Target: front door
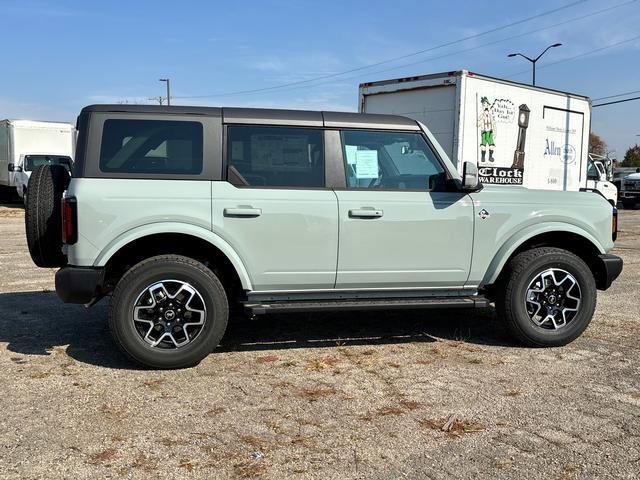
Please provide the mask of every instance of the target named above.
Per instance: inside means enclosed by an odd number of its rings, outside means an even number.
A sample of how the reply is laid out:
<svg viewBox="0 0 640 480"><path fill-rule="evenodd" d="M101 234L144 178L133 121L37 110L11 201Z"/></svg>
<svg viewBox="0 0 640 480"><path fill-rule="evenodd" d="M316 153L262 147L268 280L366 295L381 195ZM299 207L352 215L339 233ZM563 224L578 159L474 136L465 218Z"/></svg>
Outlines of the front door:
<svg viewBox="0 0 640 480"><path fill-rule="evenodd" d="M335 191L338 197L340 230L338 267L336 285L337 289L449 288L462 287L467 280L471 261L473 241L473 206L471 198L462 192L453 191L442 166L430 147L420 133L406 132L346 130L341 133L347 181L347 189Z"/></svg>
<svg viewBox="0 0 640 480"><path fill-rule="evenodd" d="M338 238L338 219L336 194L325 186L322 129L285 127L243 126L227 127L227 182L213 182L212 192L213 212L213 229L229 243L241 257L250 276L254 291L302 290L309 289L332 289L335 284Z"/></svg>

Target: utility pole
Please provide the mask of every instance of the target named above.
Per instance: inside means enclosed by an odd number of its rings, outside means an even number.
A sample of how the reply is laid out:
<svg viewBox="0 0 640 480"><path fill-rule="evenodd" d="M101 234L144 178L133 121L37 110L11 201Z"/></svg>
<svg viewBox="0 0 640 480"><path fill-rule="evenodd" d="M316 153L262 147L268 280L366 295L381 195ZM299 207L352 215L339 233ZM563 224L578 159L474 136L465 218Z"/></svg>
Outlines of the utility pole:
<svg viewBox="0 0 640 480"><path fill-rule="evenodd" d="M165 82L166 84L166 95L167 105L169 106L171 105L170 100L170 79L168 78L160 78L159 81L161 82Z"/></svg>
<svg viewBox="0 0 640 480"><path fill-rule="evenodd" d="M507 56L510 57L520 56L524 58L532 63L533 71L532 85L535 86L536 84L536 62L551 48L559 47L563 44L560 43L556 43L549 46L541 53L534 59L531 58L521 53L512 53Z"/></svg>
<svg viewBox="0 0 640 480"><path fill-rule="evenodd" d="M163 105L164 97L160 96L156 96L158 97L150 97L149 100L158 101L159 105Z"/></svg>

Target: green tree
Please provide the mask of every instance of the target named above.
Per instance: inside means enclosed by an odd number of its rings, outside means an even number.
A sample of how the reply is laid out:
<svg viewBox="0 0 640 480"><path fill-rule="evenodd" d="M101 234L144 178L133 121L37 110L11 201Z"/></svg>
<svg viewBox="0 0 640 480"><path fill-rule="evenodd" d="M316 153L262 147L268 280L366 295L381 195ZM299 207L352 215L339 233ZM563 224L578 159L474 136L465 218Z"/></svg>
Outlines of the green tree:
<svg viewBox="0 0 640 480"><path fill-rule="evenodd" d="M640 147L637 143L635 146L631 147L626 151L623 162L622 162L621 166L626 167L640 167Z"/></svg>
<svg viewBox="0 0 640 480"><path fill-rule="evenodd" d="M589 137L589 152L597 155L607 156L608 148L606 144L599 135L593 132L590 132Z"/></svg>

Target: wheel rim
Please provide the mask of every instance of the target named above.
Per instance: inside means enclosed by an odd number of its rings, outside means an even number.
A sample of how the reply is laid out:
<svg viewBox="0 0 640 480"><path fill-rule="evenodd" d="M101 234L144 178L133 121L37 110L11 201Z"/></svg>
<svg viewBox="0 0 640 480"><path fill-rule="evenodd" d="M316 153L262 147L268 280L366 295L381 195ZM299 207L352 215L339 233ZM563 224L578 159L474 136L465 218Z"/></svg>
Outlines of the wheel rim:
<svg viewBox="0 0 640 480"><path fill-rule="evenodd" d="M207 319L206 305L201 294L189 283L177 280L163 280L154 283L145 288L138 296L134 305L132 320L134 327L140 338L152 347L163 349L175 349L183 347L191 343L199 336L203 329Z"/></svg>
<svg viewBox="0 0 640 480"><path fill-rule="evenodd" d="M537 274L529 284L526 291L525 302L526 311L530 319L536 326L547 329L556 330L566 327L576 316L581 304L581 289L575 277L565 270L557 268L549 268Z"/></svg>

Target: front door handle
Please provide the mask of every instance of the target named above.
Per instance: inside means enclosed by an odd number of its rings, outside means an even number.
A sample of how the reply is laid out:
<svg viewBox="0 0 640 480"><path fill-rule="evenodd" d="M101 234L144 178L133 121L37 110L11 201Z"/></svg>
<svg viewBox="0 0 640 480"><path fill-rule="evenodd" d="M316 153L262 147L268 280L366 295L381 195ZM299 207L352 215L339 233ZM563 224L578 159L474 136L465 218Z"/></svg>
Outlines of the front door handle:
<svg viewBox="0 0 640 480"><path fill-rule="evenodd" d="M263 211L259 208L247 207L237 207L233 208L225 208L223 211L223 215L226 217L257 217L261 215Z"/></svg>
<svg viewBox="0 0 640 480"><path fill-rule="evenodd" d="M352 218L379 218L383 216L383 211L379 209L373 209L364 208L360 209L355 209L349 210L349 216Z"/></svg>

